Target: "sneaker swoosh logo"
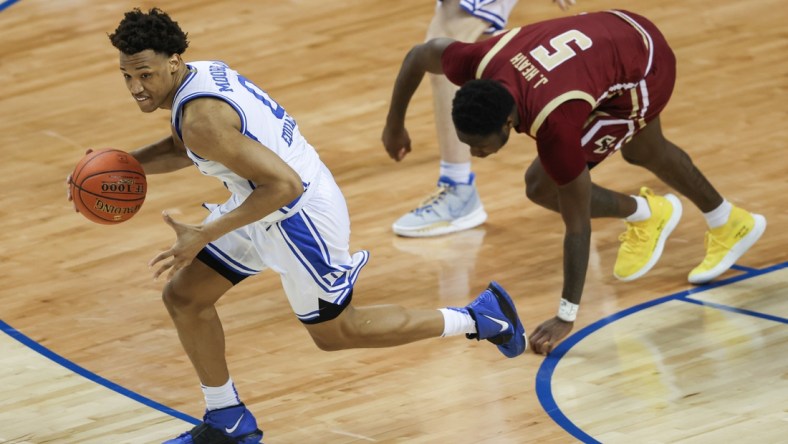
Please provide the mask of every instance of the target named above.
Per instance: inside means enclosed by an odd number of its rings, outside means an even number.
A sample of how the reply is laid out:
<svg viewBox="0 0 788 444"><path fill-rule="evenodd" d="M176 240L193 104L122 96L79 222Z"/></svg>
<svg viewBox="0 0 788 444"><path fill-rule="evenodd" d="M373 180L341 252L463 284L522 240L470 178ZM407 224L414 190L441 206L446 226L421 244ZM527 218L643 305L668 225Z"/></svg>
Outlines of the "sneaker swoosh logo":
<svg viewBox="0 0 788 444"><path fill-rule="evenodd" d="M225 428L225 432L228 434L230 434L234 432L238 427L241 421L245 414L245 411L238 419L234 425L230 428Z"/></svg>
<svg viewBox="0 0 788 444"><path fill-rule="evenodd" d="M505 332L509 327L509 323L489 316L487 315L482 315L485 317L491 320L502 327L499 333Z"/></svg>

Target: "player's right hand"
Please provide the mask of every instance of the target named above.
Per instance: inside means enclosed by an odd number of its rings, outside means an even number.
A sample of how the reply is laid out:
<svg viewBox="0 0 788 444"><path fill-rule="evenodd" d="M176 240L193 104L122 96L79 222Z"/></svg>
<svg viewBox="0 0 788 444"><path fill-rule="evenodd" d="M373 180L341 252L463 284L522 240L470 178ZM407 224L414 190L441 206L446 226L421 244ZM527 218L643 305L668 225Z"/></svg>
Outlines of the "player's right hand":
<svg viewBox="0 0 788 444"><path fill-rule="evenodd" d="M71 190L72 176L70 172L66 179L65 184L66 184L67 198L68 201L73 201Z"/></svg>
<svg viewBox="0 0 788 444"><path fill-rule="evenodd" d="M411 141L407 130L403 127L395 127L388 125L386 125L383 131L382 138L383 145L391 158L399 162L411 151Z"/></svg>
<svg viewBox="0 0 788 444"><path fill-rule="evenodd" d="M560 341L570 333L574 325L574 322L567 322L560 319L556 316L546 321L539 325L529 338L529 343L533 353L546 355L550 353Z"/></svg>
<svg viewBox="0 0 788 444"><path fill-rule="evenodd" d="M73 173L69 173L67 177L65 182L67 195L67 199L69 202L73 202L73 197L71 192L72 176ZM92 150L94 149L87 149L85 153L85 155L89 154L94 151ZM74 208L75 212L79 212L75 205Z"/></svg>

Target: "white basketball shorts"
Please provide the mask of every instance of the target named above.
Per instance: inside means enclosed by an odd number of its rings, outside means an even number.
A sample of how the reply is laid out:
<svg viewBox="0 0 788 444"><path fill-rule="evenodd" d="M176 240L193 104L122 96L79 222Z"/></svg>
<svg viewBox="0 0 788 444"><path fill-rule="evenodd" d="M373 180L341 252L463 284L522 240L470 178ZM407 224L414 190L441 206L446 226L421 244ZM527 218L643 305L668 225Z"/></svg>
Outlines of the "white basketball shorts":
<svg viewBox="0 0 788 444"><path fill-rule="evenodd" d="M487 22L490 23L490 27L484 32L490 34L502 30L505 26L512 11L518 0L460 0L460 7L469 14ZM439 5L442 0L438 0Z"/></svg>
<svg viewBox="0 0 788 444"><path fill-rule="evenodd" d="M361 269L368 261L369 253L365 250L349 255L349 243L350 225L346 202L330 171L323 165L318 178L311 183L302 198L307 199L300 211L285 219L274 223L257 222L235 230L208 244L197 257L234 283L269 268L280 275L284 291L296 316L304 323L317 323L332 319L338 315L350 301L353 286ZM212 212L203 222L214 220L237 207L241 203L237 195L220 205L203 205Z"/></svg>

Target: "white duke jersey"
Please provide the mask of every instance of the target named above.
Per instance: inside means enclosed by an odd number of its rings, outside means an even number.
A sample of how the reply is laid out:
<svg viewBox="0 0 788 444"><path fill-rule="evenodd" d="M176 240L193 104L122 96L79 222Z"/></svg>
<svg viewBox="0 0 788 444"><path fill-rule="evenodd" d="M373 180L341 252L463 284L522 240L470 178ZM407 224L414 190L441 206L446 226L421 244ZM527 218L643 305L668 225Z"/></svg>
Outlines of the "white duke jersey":
<svg viewBox="0 0 788 444"><path fill-rule="evenodd" d="M241 132L246 136L260 143L260 149L269 149L285 161L300 177L306 190L317 177L323 164L314 148L303 137L294 119L264 91L224 63L219 61L188 62L189 72L174 97L171 118L172 126L182 141L182 131L181 124L184 105L191 100L203 97L211 97L223 100L235 109L241 119ZM187 148L187 154L203 174L215 177L221 180L239 204L257 187L253 182L236 174L221 163L202 158ZM290 213L297 200L263 219L272 221Z"/></svg>

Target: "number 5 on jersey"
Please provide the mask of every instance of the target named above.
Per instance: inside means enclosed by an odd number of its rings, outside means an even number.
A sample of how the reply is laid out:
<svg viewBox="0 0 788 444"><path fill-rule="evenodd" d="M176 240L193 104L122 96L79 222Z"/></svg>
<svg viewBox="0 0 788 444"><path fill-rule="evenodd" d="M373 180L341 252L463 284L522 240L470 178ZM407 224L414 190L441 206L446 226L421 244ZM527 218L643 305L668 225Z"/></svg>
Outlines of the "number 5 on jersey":
<svg viewBox="0 0 788 444"><path fill-rule="evenodd" d="M574 41L580 49L584 51L592 46L592 41L588 36L577 30L569 30L551 39L548 43L554 51L551 55L542 44L530 52L530 55L540 63L548 72L565 62L576 55L576 51L567 44Z"/></svg>

